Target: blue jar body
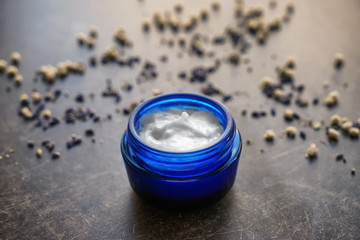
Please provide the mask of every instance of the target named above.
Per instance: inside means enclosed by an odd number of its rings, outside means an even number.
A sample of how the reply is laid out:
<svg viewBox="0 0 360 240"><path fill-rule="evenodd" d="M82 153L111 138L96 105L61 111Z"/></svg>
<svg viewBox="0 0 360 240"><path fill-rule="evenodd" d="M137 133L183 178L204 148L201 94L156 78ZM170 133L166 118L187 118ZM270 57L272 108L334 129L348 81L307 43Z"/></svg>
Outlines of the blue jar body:
<svg viewBox="0 0 360 240"><path fill-rule="evenodd" d="M234 182L242 146L241 137L232 117L222 105L216 101L199 95L182 93L165 95L149 100L138 107L131 116L129 122L128 127L123 136L121 143L121 150L130 183L135 192L141 196L150 200L181 203L201 202L210 199L216 199L220 198L230 189ZM197 109L211 112L217 117L224 128L224 132L217 142L212 145L205 148L191 152L168 152L147 146L140 138L137 133L139 126L139 119L146 114L151 114L152 110L161 111L169 108L186 108Z"/></svg>

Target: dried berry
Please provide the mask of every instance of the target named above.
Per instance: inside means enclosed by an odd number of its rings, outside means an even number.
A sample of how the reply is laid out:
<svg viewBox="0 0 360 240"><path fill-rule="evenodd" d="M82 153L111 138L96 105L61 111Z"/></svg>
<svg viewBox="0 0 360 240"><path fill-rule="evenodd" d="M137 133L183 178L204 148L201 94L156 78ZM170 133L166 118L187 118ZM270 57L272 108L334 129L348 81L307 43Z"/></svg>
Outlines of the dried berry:
<svg viewBox="0 0 360 240"><path fill-rule="evenodd" d="M95 135L95 133L93 129L87 129L86 131L85 129L85 134L87 137L91 137Z"/></svg>
<svg viewBox="0 0 360 240"><path fill-rule="evenodd" d="M306 140L306 133L304 131L300 131L300 133L299 134L301 139Z"/></svg>
<svg viewBox="0 0 360 240"><path fill-rule="evenodd" d="M343 154L338 154L336 157L336 161L342 161L344 158Z"/></svg>
<svg viewBox="0 0 360 240"><path fill-rule="evenodd" d="M32 147L33 149L35 145L33 141L27 141L27 147L32 149Z"/></svg>
<svg viewBox="0 0 360 240"><path fill-rule="evenodd" d="M74 134L73 133L71 137L66 143L66 145L68 149L70 149L75 146L80 145L82 143L82 139L81 136L79 136Z"/></svg>
<svg viewBox="0 0 360 240"><path fill-rule="evenodd" d="M232 99L232 95L228 94L229 95L224 95L222 99L222 102L225 103L231 100Z"/></svg>
<svg viewBox="0 0 360 240"><path fill-rule="evenodd" d="M198 81L201 82L205 82L207 79L207 72L205 68L203 67L197 67L193 69L191 73L192 73L190 80L192 82Z"/></svg>
<svg viewBox="0 0 360 240"><path fill-rule="evenodd" d="M216 88L212 83L208 83L208 84L204 86L201 88L201 92L205 95L210 96L216 95L221 93L220 89Z"/></svg>
<svg viewBox="0 0 360 240"><path fill-rule="evenodd" d="M95 67L97 65L97 61L96 57L93 56L89 58L89 64L91 67Z"/></svg>
<svg viewBox="0 0 360 240"><path fill-rule="evenodd" d="M51 154L51 158L53 159L57 159L60 158L61 155L60 152L54 152Z"/></svg>

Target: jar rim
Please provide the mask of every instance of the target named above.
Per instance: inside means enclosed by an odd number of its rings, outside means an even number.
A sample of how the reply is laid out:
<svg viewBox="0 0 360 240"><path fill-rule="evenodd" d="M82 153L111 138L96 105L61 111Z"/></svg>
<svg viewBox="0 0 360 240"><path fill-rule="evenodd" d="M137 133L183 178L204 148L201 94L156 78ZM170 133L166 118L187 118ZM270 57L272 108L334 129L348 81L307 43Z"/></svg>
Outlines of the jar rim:
<svg viewBox="0 0 360 240"><path fill-rule="evenodd" d="M229 112L223 104L216 100L202 95L191 93L169 93L171 94L166 94L151 98L147 100L142 103L135 109L131 115L128 123L128 127L130 132L136 139L138 141L149 149L160 153L167 154L171 154L175 156L186 154L195 154L200 153L212 148L213 146L227 138L232 130L232 126L233 122L232 117ZM226 125L222 133L216 141L205 146L201 148L189 151L183 151L175 152L153 147L144 142L137 132L135 126L135 120L140 111L146 107L151 105L156 102L160 102L171 98L181 98L185 100L188 99L195 99L199 100L203 102L211 103L211 105L221 110L225 117L226 121Z"/></svg>

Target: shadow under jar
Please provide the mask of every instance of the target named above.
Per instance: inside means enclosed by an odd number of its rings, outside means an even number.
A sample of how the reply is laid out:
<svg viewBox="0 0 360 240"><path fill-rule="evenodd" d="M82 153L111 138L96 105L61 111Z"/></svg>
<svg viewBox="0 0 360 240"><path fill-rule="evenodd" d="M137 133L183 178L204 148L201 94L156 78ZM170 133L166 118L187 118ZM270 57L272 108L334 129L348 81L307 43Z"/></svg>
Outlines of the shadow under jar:
<svg viewBox="0 0 360 240"><path fill-rule="evenodd" d="M229 191L234 182L242 146L241 136L235 125L234 119L222 104L210 98L195 94L185 93L175 93L156 97L144 102L136 108L130 117L127 129L122 137L121 146L121 151L126 168L129 181L133 189L138 195L147 200L162 206L181 207L196 206L217 201ZM213 114L224 129L216 140L205 146L187 151L170 151L155 147L149 144L141 138L142 122L145 117L155 113L168 111L173 109L181 111L202 111Z"/></svg>

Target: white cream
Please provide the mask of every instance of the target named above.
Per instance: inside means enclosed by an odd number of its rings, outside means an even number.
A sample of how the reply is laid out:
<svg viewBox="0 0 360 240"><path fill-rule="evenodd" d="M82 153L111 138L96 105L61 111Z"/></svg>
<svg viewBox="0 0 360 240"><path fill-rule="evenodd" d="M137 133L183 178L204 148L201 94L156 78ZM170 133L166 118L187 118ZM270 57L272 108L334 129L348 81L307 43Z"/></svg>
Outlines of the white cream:
<svg viewBox="0 0 360 240"><path fill-rule="evenodd" d="M178 152L192 151L200 149L215 142L220 137L224 130L218 119L211 112L196 110L189 110L183 111L176 109L168 109L170 110L151 113L146 114L140 121L140 127L138 133L144 142L155 148L167 151Z"/></svg>

